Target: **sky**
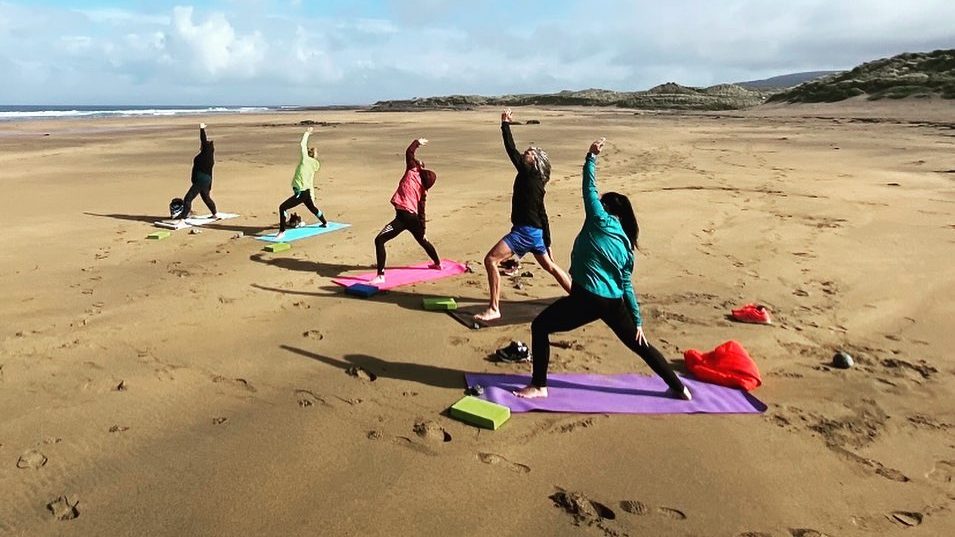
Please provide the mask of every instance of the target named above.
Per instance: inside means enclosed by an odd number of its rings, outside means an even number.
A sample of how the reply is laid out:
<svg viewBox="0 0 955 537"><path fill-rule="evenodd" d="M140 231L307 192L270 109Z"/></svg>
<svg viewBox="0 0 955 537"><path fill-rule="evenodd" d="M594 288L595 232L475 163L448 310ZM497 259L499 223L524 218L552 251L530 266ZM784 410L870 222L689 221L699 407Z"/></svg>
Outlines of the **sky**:
<svg viewBox="0 0 955 537"><path fill-rule="evenodd" d="M0 0L0 104L315 105L366 104L381 100L459 94L545 93L568 89L642 90L669 81L696 86L756 79L794 72L850 68L860 63L903 52L955 48L955 0L658 0L548 1L496 0L342 1L311 0L154 0L126 1Z"/></svg>

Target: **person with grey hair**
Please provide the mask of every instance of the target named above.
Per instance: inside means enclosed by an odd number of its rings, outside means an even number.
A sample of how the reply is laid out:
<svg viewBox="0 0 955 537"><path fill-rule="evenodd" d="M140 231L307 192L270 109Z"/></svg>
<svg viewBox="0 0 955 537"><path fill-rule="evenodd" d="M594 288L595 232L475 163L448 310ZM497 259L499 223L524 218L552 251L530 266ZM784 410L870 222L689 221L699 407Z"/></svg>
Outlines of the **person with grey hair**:
<svg viewBox="0 0 955 537"><path fill-rule="evenodd" d="M571 289L571 277L553 261L549 223L544 203L545 185L549 181L551 168L547 153L539 147L531 146L522 153L517 150L510 128L512 113L510 109L505 109L502 115L501 129L506 152L518 172L514 182L511 209L512 229L485 256L484 263L487 271L490 290L490 302L487 310L474 316L476 320L484 322L500 319L500 276L497 265L514 255L521 257L531 252L540 266L554 277L563 289L569 293Z"/></svg>

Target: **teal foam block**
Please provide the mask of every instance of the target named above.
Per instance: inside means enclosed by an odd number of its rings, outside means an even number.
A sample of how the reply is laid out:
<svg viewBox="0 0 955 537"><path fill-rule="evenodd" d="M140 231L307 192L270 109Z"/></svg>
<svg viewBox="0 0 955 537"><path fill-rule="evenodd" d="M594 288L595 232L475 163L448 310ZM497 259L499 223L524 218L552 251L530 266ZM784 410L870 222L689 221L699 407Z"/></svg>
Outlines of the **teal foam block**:
<svg viewBox="0 0 955 537"><path fill-rule="evenodd" d="M434 311L449 311L458 309L455 299L450 297L425 297L422 301L425 310Z"/></svg>
<svg viewBox="0 0 955 537"><path fill-rule="evenodd" d="M505 423L510 417L511 413L508 407L471 396L466 396L451 406L449 413L451 417L478 427L495 430Z"/></svg>

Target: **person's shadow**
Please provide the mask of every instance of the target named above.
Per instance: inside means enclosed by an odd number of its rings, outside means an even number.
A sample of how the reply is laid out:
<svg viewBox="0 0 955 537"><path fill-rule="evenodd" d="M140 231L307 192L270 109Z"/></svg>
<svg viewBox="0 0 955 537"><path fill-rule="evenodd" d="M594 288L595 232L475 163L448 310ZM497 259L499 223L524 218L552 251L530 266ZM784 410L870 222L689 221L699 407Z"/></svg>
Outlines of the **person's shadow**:
<svg viewBox="0 0 955 537"><path fill-rule="evenodd" d="M336 277L344 272L365 269L369 266L332 264L304 259L289 257L269 257L265 254L261 253L257 253L248 257L251 261L287 270L311 273L314 273L326 278L331 278ZM297 293L287 290L275 289L257 285L252 285L260 289L295 294L316 295L312 293Z"/></svg>
<svg viewBox="0 0 955 537"><path fill-rule="evenodd" d="M502 319L488 323L487 327L495 327L528 324L534 320L540 312L553 302L555 298L521 300L501 300ZM353 297L354 300L392 304L408 310L423 311L422 298L436 295L425 293L418 293L393 289L381 292L368 298ZM337 277L335 271L346 267L288 258L267 259L253 260L276 265L287 264L294 270L309 270L325 277ZM320 287L319 292L284 289L252 284L255 289L296 296L331 298L336 297L349 297L344 292L344 288L335 284ZM482 312L487 306L486 296L474 297L454 296L458 305L456 318L469 318L475 314Z"/></svg>
<svg viewBox="0 0 955 537"><path fill-rule="evenodd" d="M376 376L390 378L398 380L415 382L426 385L442 388L461 389L465 388L465 372L460 370L422 364L405 362L391 362L375 357L363 354L346 354L341 360L288 345L280 345L281 349L340 369L345 372L354 367L359 367Z"/></svg>
<svg viewBox="0 0 955 537"><path fill-rule="evenodd" d="M241 232L245 235L256 235L265 231L277 228L277 226L244 226L230 223L232 219L227 220L222 220L204 225L200 228L233 232ZM168 216L161 216L161 217L145 215L117 214L101 214L88 212L84 212L85 215L99 217L138 222L142 222L151 224L157 221L168 220Z"/></svg>

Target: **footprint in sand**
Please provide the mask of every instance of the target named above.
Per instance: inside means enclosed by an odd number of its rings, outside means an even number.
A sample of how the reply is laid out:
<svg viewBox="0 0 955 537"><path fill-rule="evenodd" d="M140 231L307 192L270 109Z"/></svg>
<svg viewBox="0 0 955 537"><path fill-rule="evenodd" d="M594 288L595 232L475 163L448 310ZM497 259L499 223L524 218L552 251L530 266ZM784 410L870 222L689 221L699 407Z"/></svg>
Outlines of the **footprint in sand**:
<svg viewBox="0 0 955 537"><path fill-rule="evenodd" d="M826 534L813 529L790 529L790 532L793 537L830 537Z"/></svg>
<svg viewBox="0 0 955 537"><path fill-rule="evenodd" d="M302 336L306 338L312 339L320 341L324 339L324 335L318 330L308 330L303 332Z"/></svg>
<svg viewBox="0 0 955 537"><path fill-rule="evenodd" d="M442 427L438 423L431 420L420 422L416 422L413 427L414 433L419 437L430 442L450 442L452 439L451 435Z"/></svg>
<svg viewBox="0 0 955 537"><path fill-rule="evenodd" d="M938 461L933 468L933 469L926 474L926 478L941 483L952 483L955 476L955 461L951 460L947 460L945 461Z"/></svg>
<svg viewBox="0 0 955 537"><path fill-rule="evenodd" d="M212 421L216 425L223 424L229 419L225 417L214 417Z"/></svg>
<svg viewBox="0 0 955 537"><path fill-rule="evenodd" d="M491 465L500 465L516 473L528 473L532 470L529 466L511 461L502 456L491 453L482 453L477 454L478 459L483 463Z"/></svg>
<svg viewBox="0 0 955 537"><path fill-rule="evenodd" d="M62 496L46 504L47 508L57 520L73 520L79 516L79 512L77 508L78 500L75 496Z"/></svg>
<svg viewBox="0 0 955 537"><path fill-rule="evenodd" d="M915 527L921 524L924 518L922 513L917 512L895 511L885 515L891 521L903 528Z"/></svg>
<svg viewBox="0 0 955 537"><path fill-rule="evenodd" d="M346 373L349 375L365 381L373 382L377 379L377 375L368 371L361 367L355 366L346 370Z"/></svg>
<svg viewBox="0 0 955 537"><path fill-rule="evenodd" d="M681 511L677 509L666 507L657 507L655 513L676 520L684 520L687 518L686 514Z"/></svg>
<svg viewBox="0 0 955 537"><path fill-rule="evenodd" d="M329 406L325 400L310 390L300 389L295 390L295 394L299 406L303 408L307 408L319 403L325 406Z"/></svg>
<svg viewBox="0 0 955 537"><path fill-rule="evenodd" d="M606 520L613 520L617 518L615 512L604 504L592 500L580 492L574 492L561 490L549 497L553 501L555 506L560 507L568 513L574 516L575 520L593 522L601 519Z"/></svg>
<svg viewBox="0 0 955 537"><path fill-rule="evenodd" d="M36 450L30 450L20 455L20 456L17 462L17 468L22 469L38 469L45 465L48 460L46 456Z"/></svg>
<svg viewBox="0 0 955 537"><path fill-rule="evenodd" d="M619 503L621 509L628 513L632 514L641 515L654 514L675 520L685 520L687 517L685 513L677 509L666 507L652 507L642 502L634 500L624 500Z"/></svg>
<svg viewBox="0 0 955 537"><path fill-rule="evenodd" d="M255 387L250 384L246 379L239 378L230 379L219 375L215 375L212 379L213 383L227 383L243 389L252 393L254 393L257 391Z"/></svg>
<svg viewBox="0 0 955 537"><path fill-rule="evenodd" d="M773 537L773 535L769 533L764 532L752 531L749 531L738 534L737 537Z"/></svg>
<svg viewBox="0 0 955 537"><path fill-rule="evenodd" d="M128 430L130 428L126 426L114 425L107 430L111 433L124 432Z"/></svg>

